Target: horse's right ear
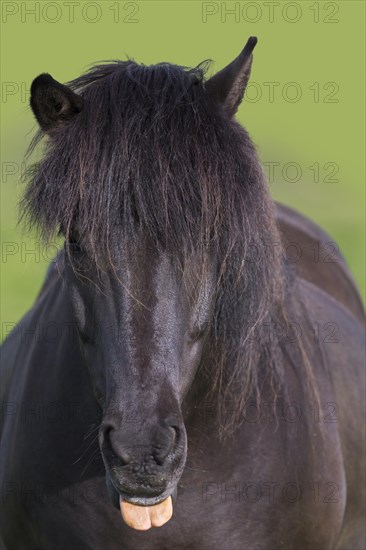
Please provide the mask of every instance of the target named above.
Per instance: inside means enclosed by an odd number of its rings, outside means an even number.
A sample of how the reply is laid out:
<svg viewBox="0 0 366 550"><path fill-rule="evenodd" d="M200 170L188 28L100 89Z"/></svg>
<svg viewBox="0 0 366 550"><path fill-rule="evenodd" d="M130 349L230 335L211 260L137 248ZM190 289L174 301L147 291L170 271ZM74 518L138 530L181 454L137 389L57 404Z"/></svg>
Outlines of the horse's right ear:
<svg viewBox="0 0 366 550"><path fill-rule="evenodd" d="M41 128L45 131L58 127L70 120L82 110L84 101L82 97L74 92L69 88L53 79L51 75L44 73L35 78L31 86L31 93L30 104L34 114Z"/></svg>

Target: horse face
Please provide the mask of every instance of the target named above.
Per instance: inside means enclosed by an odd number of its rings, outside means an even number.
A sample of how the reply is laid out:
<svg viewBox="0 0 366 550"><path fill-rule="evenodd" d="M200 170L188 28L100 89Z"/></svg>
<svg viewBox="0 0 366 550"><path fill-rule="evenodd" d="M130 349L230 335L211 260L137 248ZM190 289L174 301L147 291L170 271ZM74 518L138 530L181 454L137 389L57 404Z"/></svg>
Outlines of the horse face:
<svg viewBox="0 0 366 550"><path fill-rule="evenodd" d="M101 65L68 87L56 81L48 74L40 74L31 85L31 107L42 129L50 138L49 156L38 169L25 195L25 204L31 221L38 220L46 235L62 230L68 239L77 224L84 239L76 239L81 247L92 246L92 251L73 250L66 268L68 283L84 353L104 414L100 432L100 443L108 478L122 497L131 503L147 505L163 500L176 486L183 469L186 455L186 434L182 419L181 405L199 364L213 296L212 273L217 271L215 263L183 253L186 247L214 247L221 283L224 264L232 257L241 281L248 240L238 246L237 233L246 234L244 206L252 216L251 204L260 204L255 185L261 181L262 174L248 137L230 122L242 99L249 77L256 38L251 37L240 55L225 68L206 81L201 66L191 70L164 63L143 68L130 61ZM228 307L220 308L223 294L232 288L231 300L238 296L236 277L226 277L226 289L220 289L216 309L238 326ZM114 224L123 224L123 230L134 235L135 223L149 230L152 242L142 235L125 239ZM155 244L164 238L166 249L173 250L174 261ZM88 262L88 256L100 258L105 268ZM103 263L101 247L112 243ZM230 330L225 330L226 347L230 347ZM215 340L221 339L215 318ZM176 263L179 256L184 256L181 270Z"/></svg>
<svg viewBox="0 0 366 550"><path fill-rule="evenodd" d="M130 503L149 506L162 501L175 490L184 467L187 450L187 439L181 411L181 403L194 377L201 358L205 336L211 313L213 286L212 273L202 269L202 259L191 257L182 268L174 265L168 254L161 252L147 239L140 234L133 243L126 246L119 244L114 254L114 266L98 271L88 260L88 256L79 245L73 245L66 267L67 280L84 355L103 409L103 419L100 429L100 446L109 480L122 499Z"/></svg>

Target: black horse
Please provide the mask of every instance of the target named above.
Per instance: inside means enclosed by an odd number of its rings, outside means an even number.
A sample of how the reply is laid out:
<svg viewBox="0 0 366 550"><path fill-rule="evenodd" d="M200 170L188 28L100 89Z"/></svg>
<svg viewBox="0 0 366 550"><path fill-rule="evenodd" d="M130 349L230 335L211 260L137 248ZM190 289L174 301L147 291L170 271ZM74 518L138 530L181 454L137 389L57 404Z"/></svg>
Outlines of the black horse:
<svg viewBox="0 0 366 550"><path fill-rule="evenodd" d="M355 285L340 253L326 251L330 238L311 222L288 209L273 204L253 145L246 131L233 119L248 81L256 38L250 38L242 53L224 69L206 80L207 63L191 69L164 63L147 67L130 61L101 64L65 87L46 73L33 80L30 105L42 129L35 141L46 135L44 159L33 166L23 202L23 213L29 225L37 224L45 240L58 232L64 236L65 246L52 265L33 308L7 338L3 347L1 465L2 501L2 545L9 550L153 549L242 550L266 549L357 550L364 549L363 310ZM288 252L292 245L297 249L296 260ZM312 257L316 245L319 257Z"/></svg>

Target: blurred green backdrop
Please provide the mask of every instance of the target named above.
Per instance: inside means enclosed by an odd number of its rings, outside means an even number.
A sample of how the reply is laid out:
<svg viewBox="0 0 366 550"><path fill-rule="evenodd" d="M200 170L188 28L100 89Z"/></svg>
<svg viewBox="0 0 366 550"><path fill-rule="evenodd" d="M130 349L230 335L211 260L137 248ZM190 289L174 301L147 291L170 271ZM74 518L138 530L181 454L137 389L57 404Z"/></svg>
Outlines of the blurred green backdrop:
<svg viewBox="0 0 366 550"><path fill-rule="evenodd" d="M246 100L239 110L238 119L250 132L269 176L273 196L306 214L325 228L339 244L364 295L365 291L364 233L365 131L365 48L364 39L365 3L360 1L314 2L252 2L148 1L128 2L106 0L98 2L2 2L2 131L1 136L2 164L1 214L2 224L1 298L2 334L10 324L17 321L32 304L54 250L45 248L17 227L17 203L24 187L22 159L36 127L28 106L30 82L40 72L49 72L62 83L77 76L91 63L103 60L130 57L145 64L167 61L192 67L205 59L214 59L211 73L221 68L238 54L250 35L258 36L259 42L255 50L251 81Z"/></svg>

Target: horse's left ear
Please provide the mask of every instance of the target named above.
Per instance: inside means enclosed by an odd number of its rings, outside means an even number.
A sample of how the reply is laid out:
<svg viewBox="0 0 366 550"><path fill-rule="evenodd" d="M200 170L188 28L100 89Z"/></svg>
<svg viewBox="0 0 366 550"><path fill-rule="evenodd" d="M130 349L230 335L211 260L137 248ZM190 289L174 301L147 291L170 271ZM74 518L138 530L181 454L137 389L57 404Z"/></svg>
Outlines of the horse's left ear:
<svg viewBox="0 0 366 550"><path fill-rule="evenodd" d="M51 75L44 73L35 78L31 86L31 93L30 104L34 114L39 124L45 132L59 126L70 120L82 110L84 101L82 97L74 92L69 88L53 79Z"/></svg>
<svg viewBox="0 0 366 550"><path fill-rule="evenodd" d="M257 37L250 37L242 51L236 59L223 69L217 73L206 82L206 89L209 95L224 106L227 113L231 116L235 114L243 98L250 74L253 56L252 52L257 42Z"/></svg>

